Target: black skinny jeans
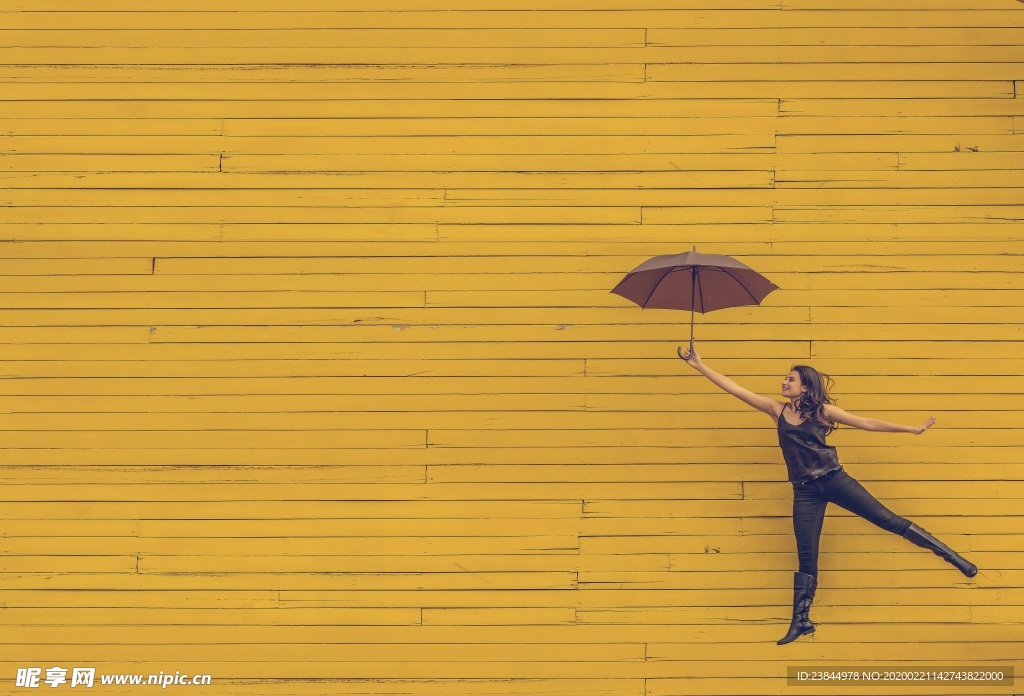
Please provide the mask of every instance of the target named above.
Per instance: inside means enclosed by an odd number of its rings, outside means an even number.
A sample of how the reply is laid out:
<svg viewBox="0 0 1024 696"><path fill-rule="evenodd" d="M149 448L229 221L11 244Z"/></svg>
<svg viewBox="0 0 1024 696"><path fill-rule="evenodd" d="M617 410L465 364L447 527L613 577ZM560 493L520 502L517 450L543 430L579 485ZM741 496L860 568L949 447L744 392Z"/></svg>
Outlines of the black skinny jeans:
<svg viewBox="0 0 1024 696"><path fill-rule="evenodd" d="M877 500L855 479L841 468L811 481L801 484L793 483L794 496L793 505L793 522L797 545L800 572L817 576L819 540L827 505L832 502L885 530L902 536L911 525L911 521L894 513Z"/></svg>

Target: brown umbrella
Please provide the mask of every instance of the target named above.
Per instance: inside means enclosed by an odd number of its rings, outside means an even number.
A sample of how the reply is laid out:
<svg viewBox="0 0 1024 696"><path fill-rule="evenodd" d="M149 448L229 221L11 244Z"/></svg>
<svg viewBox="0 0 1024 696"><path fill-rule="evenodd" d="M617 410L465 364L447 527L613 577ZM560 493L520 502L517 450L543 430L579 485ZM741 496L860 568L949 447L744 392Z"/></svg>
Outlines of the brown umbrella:
<svg viewBox="0 0 1024 696"><path fill-rule="evenodd" d="M641 264L623 278L611 292L630 300L644 308L691 309L691 326L690 349L693 349L694 311L703 313L729 307L760 304L763 298L779 287L744 264L729 256L698 253L694 245L692 251L680 254L656 256Z"/></svg>

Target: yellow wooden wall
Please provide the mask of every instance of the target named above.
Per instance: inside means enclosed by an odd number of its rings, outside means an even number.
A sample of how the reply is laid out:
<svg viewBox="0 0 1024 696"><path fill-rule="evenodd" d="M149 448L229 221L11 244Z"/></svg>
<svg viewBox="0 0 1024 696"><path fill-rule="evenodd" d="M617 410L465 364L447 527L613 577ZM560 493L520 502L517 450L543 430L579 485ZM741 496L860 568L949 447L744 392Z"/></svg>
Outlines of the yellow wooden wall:
<svg viewBox="0 0 1024 696"><path fill-rule="evenodd" d="M213 0L6 0L0 8L0 366L0 501L0 691L13 694L17 667L94 666L101 672L210 673L215 683L194 693L630 696L867 693L854 687L787 687L787 665L1024 666L1024 536L1021 428L1024 217L1024 4L1010 0ZM674 353L688 338L689 313L637 308L608 290L643 259L691 247L738 257L782 286L761 306L699 315L696 341L707 363L757 392L775 395L790 365L805 361L834 376L840 407L911 425L935 414L939 424L923 436L843 430L832 436L846 469L892 508L961 550L982 569L970 582L934 555L831 506L822 541L817 635L783 647L796 565L788 482L772 424L689 369ZM1019 686L872 687L869 693L1020 694Z"/></svg>

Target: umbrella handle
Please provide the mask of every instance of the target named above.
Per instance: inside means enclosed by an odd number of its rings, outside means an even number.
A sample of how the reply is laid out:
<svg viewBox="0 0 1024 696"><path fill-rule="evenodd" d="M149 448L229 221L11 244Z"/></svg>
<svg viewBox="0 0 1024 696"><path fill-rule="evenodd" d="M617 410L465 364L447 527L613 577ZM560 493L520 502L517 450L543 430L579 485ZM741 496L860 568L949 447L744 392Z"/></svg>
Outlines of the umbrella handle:
<svg viewBox="0 0 1024 696"><path fill-rule="evenodd" d="M682 346L677 345L677 354L682 360L687 360L686 356L682 350ZM692 334L689 343L688 353L691 355L694 353L694 340ZM1021 1L1024 2L1024 0Z"/></svg>
<svg viewBox="0 0 1024 696"><path fill-rule="evenodd" d="M687 359L682 351L682 347L677 345L677 353L680 358L684 360ZM689 352L690 352L691 356L693 351L693 344L691 340Z"/></svg>

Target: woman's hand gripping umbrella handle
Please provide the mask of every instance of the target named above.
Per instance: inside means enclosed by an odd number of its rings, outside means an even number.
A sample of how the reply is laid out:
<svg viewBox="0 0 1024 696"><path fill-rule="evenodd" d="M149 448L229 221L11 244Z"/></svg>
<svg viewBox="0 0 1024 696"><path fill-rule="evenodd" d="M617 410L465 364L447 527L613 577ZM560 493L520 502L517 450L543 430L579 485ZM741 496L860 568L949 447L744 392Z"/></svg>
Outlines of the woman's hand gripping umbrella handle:
<svg viewBox="0 0 1024 696"><path fill-rule="evenodd" d="M681 359L687 362L691 367L698 368L702 363L699 355L693 347L692 342L688 351L684 354L681 346L677 346L677 353Z"/></svg>

